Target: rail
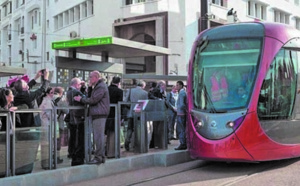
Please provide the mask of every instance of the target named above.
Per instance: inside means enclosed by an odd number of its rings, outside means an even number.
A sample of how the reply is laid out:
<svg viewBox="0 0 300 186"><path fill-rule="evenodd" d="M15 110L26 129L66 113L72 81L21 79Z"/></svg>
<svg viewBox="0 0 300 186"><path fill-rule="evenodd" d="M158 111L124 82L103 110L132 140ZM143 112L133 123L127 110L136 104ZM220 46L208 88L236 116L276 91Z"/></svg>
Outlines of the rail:
<svg viewBox="0 0 300 186"><path fill-rule="evenodd" d="M16 115L26 113L38 113L46 110L39 109L23 109L21 110L17 110L13 112L1 112L0 117L6 117L6 148L5 152L6 156L5 162L6 162L5 172L5 176L7 177L16 175L16 159L16 131L21 133L31 131L38 133L39 139L35 142L37 146L41 144L40 136L42 127L46 126L36 126L30 127L16 128ZM90 162L92 153L90 147L92 147L91 142L91 118L87 116L88 112L88 106L76 106L58 107L56 106L52 109L45 109L50 112L51 116L50 118L50 122L46 129L48 134L47 141L49 145L48 149L49 151L48 156L49 156L48 160L49 164L54 166L49 166L49 170L57 168L57 140L52 140L57 138L56 129L57 131L57 111L63 109L72 110L83 109L85 110L84 131L85 137L84 141L85 147L84 151L85 157L85 162ZM120 130L122 114L122 107L125 105L130 105L132 109L136 104L144 104L140 102L118 102L118 104L110 104L110 108L115 107L115 118L114 116L115 133L114 140L115 138L114 148L115 154L115 158L121 158L120 147ZM141 109L141 123L145 123L145 117ZM38 152L36 148L35 159ZM143 135L142 138L146 138Z"/></svg>

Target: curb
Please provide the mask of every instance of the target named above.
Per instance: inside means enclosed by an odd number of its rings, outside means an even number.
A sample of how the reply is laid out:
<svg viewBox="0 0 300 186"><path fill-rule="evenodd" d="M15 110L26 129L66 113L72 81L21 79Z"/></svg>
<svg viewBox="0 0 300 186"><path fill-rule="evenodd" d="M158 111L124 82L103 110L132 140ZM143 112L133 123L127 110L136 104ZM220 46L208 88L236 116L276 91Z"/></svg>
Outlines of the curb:
<svg viewBox="0 0 300 186"><path fill-rule="evenodd" d="M103 177L120 173L134 170L147 168L155 166L162 166L166 167L190 161L192 160L189 155L189 151L161 151L161 152L142 154L130 157L108 160L105 164L95 165L84 165L72 167L69 167L52 170L30 174L3 178L0 179L0 185L21 186L30 186L34 185L51 186L65 185L74 183Z"/></svg>

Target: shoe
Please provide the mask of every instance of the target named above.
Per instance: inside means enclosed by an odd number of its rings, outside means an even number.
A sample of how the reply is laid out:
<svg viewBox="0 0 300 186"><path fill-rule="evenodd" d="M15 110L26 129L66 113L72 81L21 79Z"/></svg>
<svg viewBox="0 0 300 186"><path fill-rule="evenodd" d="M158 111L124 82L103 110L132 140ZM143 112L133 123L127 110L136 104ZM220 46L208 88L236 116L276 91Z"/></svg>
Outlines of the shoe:
<svg viewBox="0 0 300 186"><path fill-rule="evenodd" d="M180 144L177 148L174 149L177 150L186 150L187 148L187 146L185 145Z"/></svg>
<svg viewBox="0 0 300 186"><path fill-rule="evenodd" d="M129 142L127 140L125 143L125 147L126 151L129 151L130 150L129 146Z"/></svg>
<svg viewBox="0 0 300 186"><path fill-rule="evenodd" d="M73 162L72 160L71 165L72 166L76 166L83 165L85 163L83 161L77 162Z"/></svg>
<svg viewBox="0 0 300 186"><path fill-rule="evenodd" d="M105 159L103 162L103 159L101 160L94 159L87 163L88 164L97 164L98 165L105 162Z"/></svg>
<svg viewBox="0 0 300 186"><path fill-rule="evenodd" d="M57 164L59 164L63 163L63 159L62 159L58 157L57 158Z"/></svg>

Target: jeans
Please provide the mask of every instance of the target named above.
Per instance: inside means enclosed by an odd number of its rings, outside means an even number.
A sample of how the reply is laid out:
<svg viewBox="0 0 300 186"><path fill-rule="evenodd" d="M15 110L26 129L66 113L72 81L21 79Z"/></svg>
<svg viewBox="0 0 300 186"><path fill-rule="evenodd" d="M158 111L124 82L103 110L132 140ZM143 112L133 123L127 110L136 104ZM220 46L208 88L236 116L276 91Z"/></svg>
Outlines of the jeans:
<svg viewBox="0 0 300 186"><path fill-rule="evenodd" d="M177 115L177 130L179 133L178 137L179 137L180 144L182 145L186 145L186 115Z"/></svg>

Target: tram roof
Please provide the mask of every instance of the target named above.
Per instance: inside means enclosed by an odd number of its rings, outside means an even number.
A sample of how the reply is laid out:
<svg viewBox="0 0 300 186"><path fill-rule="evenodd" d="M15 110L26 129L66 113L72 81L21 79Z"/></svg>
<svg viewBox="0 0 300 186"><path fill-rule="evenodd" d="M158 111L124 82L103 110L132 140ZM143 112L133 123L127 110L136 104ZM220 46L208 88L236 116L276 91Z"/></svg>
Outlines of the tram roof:
<svg viewBox="0 0 300 186"><path fill-rule="evenodd" d="M108 53L108 56L114 58L126 58L139 57L154 56L169 55L171 54L171 50L167 48L162 47L143 43L129 40L110 36L105 36L107 37L102 37L82 39L75 39L71 40L63 41L52 42L52 49L58 50L71 51L75 51L79 53L89 54L96 55L102 55L103 52Z"/></svg>
<svg viewBox="0 0 300 186"><path fill-rule="evenodd" d="M6 77L19 75L23 75L27 73L25 68L17 67L5 66L1 66L0 69L0 77Z"/></svg>

